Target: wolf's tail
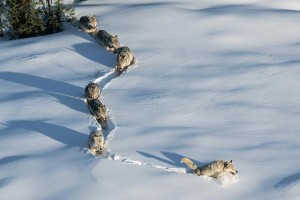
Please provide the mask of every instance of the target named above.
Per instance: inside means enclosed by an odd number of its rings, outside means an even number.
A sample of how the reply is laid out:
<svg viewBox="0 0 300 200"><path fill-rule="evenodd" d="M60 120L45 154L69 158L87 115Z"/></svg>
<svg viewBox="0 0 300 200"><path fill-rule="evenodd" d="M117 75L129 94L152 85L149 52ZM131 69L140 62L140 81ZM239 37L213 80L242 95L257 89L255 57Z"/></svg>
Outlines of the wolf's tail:
<svg viewBox="0 0 300 200"><path fill-rule="evenodd" d="M181 159L181 163L185 163L187 166L188 167L193 170L196 170L198 168L197 165L194 164L193 161L188 158L185 157Z"/></svg>

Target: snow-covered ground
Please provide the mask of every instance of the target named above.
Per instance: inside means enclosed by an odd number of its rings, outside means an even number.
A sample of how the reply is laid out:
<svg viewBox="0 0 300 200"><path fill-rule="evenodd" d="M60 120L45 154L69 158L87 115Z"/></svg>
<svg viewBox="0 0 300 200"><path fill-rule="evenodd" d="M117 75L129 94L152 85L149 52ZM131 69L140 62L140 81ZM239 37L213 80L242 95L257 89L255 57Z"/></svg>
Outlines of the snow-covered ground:
<svg viewBox="0 0 300 200"><path fill-rule="evenodd" d="M49 200L58 199L79 200L120 199L124 200L141 199L145 200L162 199L214 199L293 200L300 199L300 102L300 37L299 32L300 2L291 0L187 0L183 1L117 0L89 0L73 4L78 16L95 14L100 28L118 36L122 44L131 48L139 63L117 78L110 74L116 64L116 57L97 44L91 36L73 27L55 35L11 41L0 41L0 111L0 200ZM102 91L101 100L108 108L111 121L110 130L104 133L107 139L107 154L100 158L95 158L88 152L87 143L89 132L100 127L90 114L83 100L85 86L92 81L98 82ZM189 157L199 165L205 164L217 159L232 160L239 172L235 180L230 177L220 182L213 179L192 175L180 161L181 157ZM64 3L74 3L69 0Z"/></svg>

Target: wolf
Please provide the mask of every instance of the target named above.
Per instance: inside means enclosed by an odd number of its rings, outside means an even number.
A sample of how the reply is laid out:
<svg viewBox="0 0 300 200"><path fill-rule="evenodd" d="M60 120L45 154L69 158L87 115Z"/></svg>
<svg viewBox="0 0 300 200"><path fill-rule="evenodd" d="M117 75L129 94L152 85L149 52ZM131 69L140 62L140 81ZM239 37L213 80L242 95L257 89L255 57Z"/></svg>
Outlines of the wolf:
<svg viewBox="0 0 300 200"><path fill-rule="evenodd" d="M96 119L100 124L103 129L106 130L107 130L107 125L108 117L106 111L106 106L98 99L93 99L90 101L88 101L88 108L90 112Z"/></svg>
<svg viewBox="0 0 300 200"><path fill-rule="evenodd" d="M97 155L101 155L104 149L104 137L101 131L102 130L93 130L89 136L89 140L88 142L89 148L92 154Z"/></svg>
<svg viewBox="0 0 300 200"><path fill-rule="evenodd" d="M97 31L97 20L95 15L91 16L83 16L79 19L78 26L81 29L85 32L88 33L92 34L93 33Z"/></svg>
<svg viewBox="0 0 300 200"><path fill-rule="evenodd" d="M94 36L95 40L102 46L107 50L112 52L114 53L120 46L119 40L117 35L114 36L110 34L105 30L99 30Z"/></svg>
<svg viewBox="0 0 300 200"><path fill-rule="evenodd" d="M189 158L182 158L181 161L181 163L185 163L190 169L194 170L194 173L199 176L202 175L204 175L210 177L216 178L220 177L223 173L229 173L233 175L237 174L238 172L235 168L231 159L228 163L228 161L221 160L217 160L210 163L201 167L196 166Z"/></svg>
<svg viewBox="0 0 300 200"><path fill-rule="evenodd" d="M99 84L93 83L89 83L85 88L85 96L87 100L88 101L89 101L99 98L100 94L100 89L98 85Z"/></svg>
<svg viewBox="0 0 300 200"><path fill-rule="evenodd" d="M121 73L127 69L130 66L136 63L136 60L132 52L128 47L125 46L123 47L118 48L115 52L117 55L117 70Z"/></svg>

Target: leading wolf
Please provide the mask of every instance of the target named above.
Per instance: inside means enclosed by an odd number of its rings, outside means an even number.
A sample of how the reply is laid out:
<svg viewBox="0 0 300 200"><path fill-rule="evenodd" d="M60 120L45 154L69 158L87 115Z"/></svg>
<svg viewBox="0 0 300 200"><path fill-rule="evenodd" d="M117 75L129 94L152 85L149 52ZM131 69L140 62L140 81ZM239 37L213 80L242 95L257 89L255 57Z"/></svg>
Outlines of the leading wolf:
<svg viewBox="0 0 300 200"><path fill-rule="evenodd" d="M188 158L182 158L181 161L181 163L185 163L190 169L194 170L194 173L199 176L202 175L204 175L210 177L216 178L220 177L223 173L229 173L233 175L237 174L238 172L235 168L231 159L228 163L228 161L221 160L217 160L210 163L201 167L199 167L193 163L193 161Z"/></svg>

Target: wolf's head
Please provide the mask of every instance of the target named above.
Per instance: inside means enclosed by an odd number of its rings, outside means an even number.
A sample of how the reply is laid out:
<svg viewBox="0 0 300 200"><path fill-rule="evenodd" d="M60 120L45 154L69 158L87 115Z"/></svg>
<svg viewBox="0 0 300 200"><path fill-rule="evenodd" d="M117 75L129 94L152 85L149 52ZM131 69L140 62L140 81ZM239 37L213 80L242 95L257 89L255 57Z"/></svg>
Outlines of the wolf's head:
<svg viewBox="0 0 300 200"><path fill-rule="evenodd" d="M118 63L117 67L119 71L119 72L123 72L130 64L131 60L132 62L133 56L133 55L131 51L128 47L121 47L117 49L116 49L115 53L117 53L117 59Z"/></svg>
<svg viewBox="0 0 300 200"><path fill-rule="evenodd" d="M115 49L115 50L119 48L120 46L119 40L117 35L113 36L112 35L110 47Z"/></svg>
<svg viewBox="0 0 300 200"><path fill-rule="evenodd" d="M230 174L235 175L237 173L239 172L235 169L235 168L233 164L233 162L231 159L229 162L225 162L224 165L224 172L228 173L232 173Z"/></svg>
<svg viewBox="0 0 300 200"><path fill-rule="evenodd" d="M127 65L127 60L126 55L122 54L119 54L118 57L118 66L117 66L119 71L122 72L123 72Z"/></svg>
<svg viewBox="0 0 300 200"><path fill-rule="evenodd" d="M90 83L86 86L85 91L85 97L89 100L97 99L99 97L100 93L100 89L98 85L99 84L94 83Z"/></svg>
<svg viewBox="0 0 300 200"><path fill-rule="evenodd" d="M91 16L88 16L89 24L89 28L96 28L97 26L97 20L95 15Z"/></svg>
<svg viewBox="0 0 300 200"><path fill-rule="evenodd" d="M91 133L90 140L90 146L98 151L102 151L104 146L104 139L103 135L101 131L97 130L98 131L94 131Z"/></svg>
<svg viewBox="0 0 300 200"><path fill-rule="evenodd" d="M107 119L106 106L103 104L97 104L97 108L96 111L97 109L97 114L100 118L101 120L106 121Z"/></svg>

